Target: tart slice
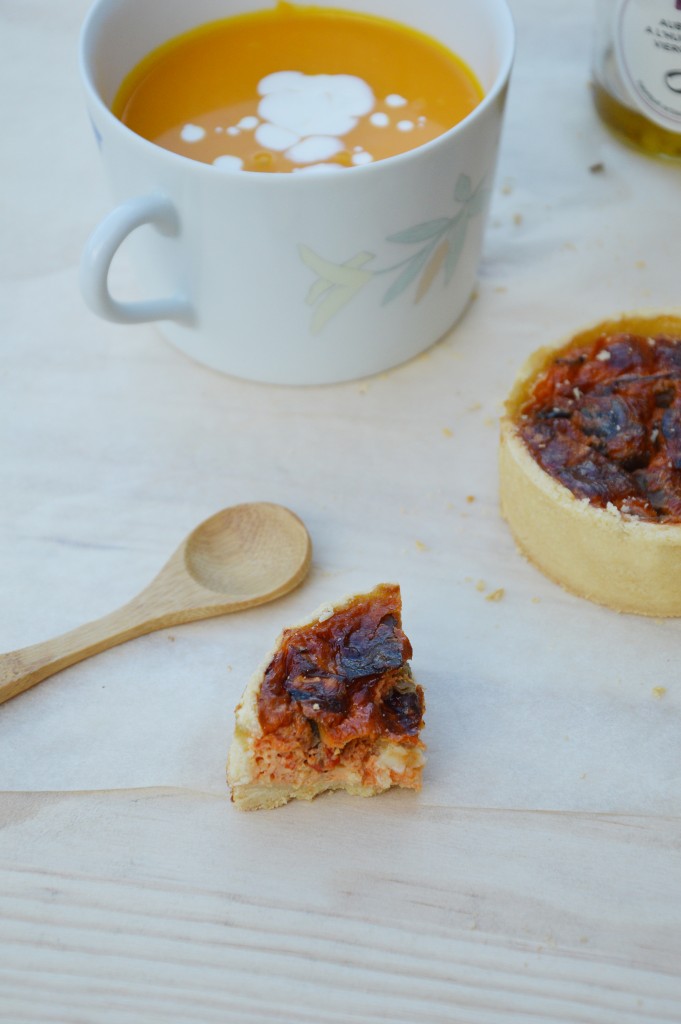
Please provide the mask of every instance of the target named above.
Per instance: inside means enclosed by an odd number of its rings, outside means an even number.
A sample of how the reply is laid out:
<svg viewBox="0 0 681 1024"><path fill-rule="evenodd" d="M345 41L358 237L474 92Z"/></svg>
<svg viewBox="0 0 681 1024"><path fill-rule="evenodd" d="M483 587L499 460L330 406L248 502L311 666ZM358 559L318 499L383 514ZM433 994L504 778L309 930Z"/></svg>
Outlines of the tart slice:
<svg viewBox="0 0 681 1024"><path fill-rule="evenodd" d="M500 477L502 511L522 552L545 574L574 593L622 612L659 616L681 616L681 316L668 314L652 316L632 315L599 324L555 348L545 348L532 355L521 371L507 402L501 428Z"/></svg>
<svg viewBox="0 0 681 1024"><path fill-rule="evenodd" d="M261 667L251 679L236 710L236 727L228 758L227 775L233 802L241 809L273 808L294 799L310 799L327 790L344 790L354 795L371 796L394 786L419 790L425 749L420 737L424 708L423 690L414 682L408 661L413 650L401 627L401 597L398 585L381 584L369 593L349 597L334 605L324 606L302 624L284 630Z"/></svg>

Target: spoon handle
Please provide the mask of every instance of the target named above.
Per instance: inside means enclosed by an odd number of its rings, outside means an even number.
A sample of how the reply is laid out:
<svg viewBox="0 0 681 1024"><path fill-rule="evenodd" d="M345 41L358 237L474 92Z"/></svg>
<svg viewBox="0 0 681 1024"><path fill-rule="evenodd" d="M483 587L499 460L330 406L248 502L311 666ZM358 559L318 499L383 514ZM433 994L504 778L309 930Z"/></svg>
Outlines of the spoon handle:
<svg viewBox="0 0 681 1024"><path fill-rule="evenodd" d="M141 604L138 600L134 600L115 611L52 639L0 655L0 703L7 701L54 674L71 665L126 641L187 619L180 616L165 613L150 616L150 608Z"/></svg>

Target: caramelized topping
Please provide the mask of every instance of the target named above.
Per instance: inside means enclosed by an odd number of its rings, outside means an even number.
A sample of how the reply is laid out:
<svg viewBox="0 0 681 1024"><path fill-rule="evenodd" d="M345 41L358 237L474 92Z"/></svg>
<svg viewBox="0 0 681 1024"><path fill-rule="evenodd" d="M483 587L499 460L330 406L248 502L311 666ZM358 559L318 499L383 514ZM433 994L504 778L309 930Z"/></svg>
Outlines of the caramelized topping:
<svg viewBox="0 0 681 1024"><path fill-rule="evenodd" d="M306 719L323 744L340 748L350 740L383 736L404 741L406 737L417 741L423 714L423 692L413 682L407 661L412 655L411 645L401 628L401 600L398 586L380 585L367 595L358 596L324 620L285 631L279 649L266 671L258 701L259 720L264 732L271 733L287 727L298 728Z"/></svg>
<svg viewBox="0 0 681 1024"><path fill-rule="evenodd" d="M535 384L529 398L521 410L519 432L534 457L546 472L569 488L574 495L600 507L613 506L628 515L653 522L681 522L681 339L664 336L650 337L621 333L610 336L602 335L589 344L570 350L556 358Z"/></svg>

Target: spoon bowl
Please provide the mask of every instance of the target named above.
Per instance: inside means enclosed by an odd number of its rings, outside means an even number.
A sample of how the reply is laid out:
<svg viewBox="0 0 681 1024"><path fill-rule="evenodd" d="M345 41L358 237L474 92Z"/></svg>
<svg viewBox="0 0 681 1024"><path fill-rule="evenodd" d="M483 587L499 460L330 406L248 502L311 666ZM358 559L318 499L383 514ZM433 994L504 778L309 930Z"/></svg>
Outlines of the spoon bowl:
<svg viewBox="0 0 681 1024"><path fill-rule="evenodd" d="M247 503L224 509L203 522L184 540L160 572L145 589L122 608L53 639L25 648L0 655L0 704L74 663L138 636L170 626L250 608L282 596L300 584L308 573L311 562L311 541L303 522L290 510L272 503Z"/></svg>
<svg viewBox="0 0 681 1024"><path fill-rule="evenodd" d="M260 594L264 600L270 600L297 585L308 571L311 549L309 536L302 522L290 510L278 505L266 503L252 503L223 509L197 526L185 541L185 565L188 573L198 584L217 593L255 602Z"/></svg>

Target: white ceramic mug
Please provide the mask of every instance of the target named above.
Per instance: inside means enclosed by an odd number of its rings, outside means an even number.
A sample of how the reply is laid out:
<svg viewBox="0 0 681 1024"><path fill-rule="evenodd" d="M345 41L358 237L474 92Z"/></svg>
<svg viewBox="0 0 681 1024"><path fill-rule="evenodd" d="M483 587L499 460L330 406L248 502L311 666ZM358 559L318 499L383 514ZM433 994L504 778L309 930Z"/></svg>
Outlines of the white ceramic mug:
<svg viewBox="0 0 681 1024"><path fill-rule="evenodd" d="M463 58L481 82L486 97L465 120L434 140L404 154L334 174L222 173L215 167L174 154L138 136L111 114L110 106L123 79L151 50L200 24L269 6L262 0L96 0L82 29L80 59L88 109L117 207L95 230L85 249L81 270L81 287L89 307L104 318L122 323L157 321L165 337L199 362L241 378L281 384L327 384L374 374L410 359L442 337L461 315L474 288L498 149L506 91L513 57L514 31L506 0L343 0L342 8L390 18L433 36ZM112 258L123 241L131 253L144 302L119 301L109 293L108 272ZM341 7L339 0L314 0L317 7Z"/></svg>

